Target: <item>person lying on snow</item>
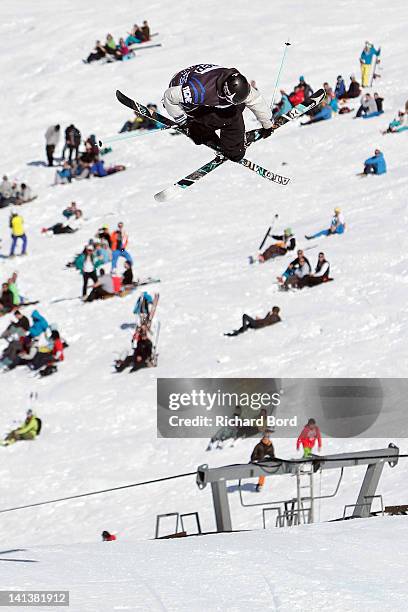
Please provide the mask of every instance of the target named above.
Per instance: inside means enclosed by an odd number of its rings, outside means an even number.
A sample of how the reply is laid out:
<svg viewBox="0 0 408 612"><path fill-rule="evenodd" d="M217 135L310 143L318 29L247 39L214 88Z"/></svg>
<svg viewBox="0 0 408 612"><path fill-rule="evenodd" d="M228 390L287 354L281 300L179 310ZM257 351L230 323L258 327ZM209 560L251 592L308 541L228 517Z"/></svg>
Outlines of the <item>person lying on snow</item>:
<svg viewBox="0 0 408 612"><path fill-rule="evenodd" d="M271 237L279 242L272 245L266 249L263 253L258 256L259 263L263 263L268 260L275 257L285 255L289 251L294 250L296 245L296 241L293 233L291 228L286 228L283 235L272 235Z"/></svg>
<svg viewBox="0 0 408 612"><path fill-rule="evenodd" d="M41 420L35 415L30 408L27 412L25 421L21 426L7 434L3 443L4 447L21 440L34 440L40 432L41 428Z"/></svg>
<svg viewBox="0 0 408 612"><path fill-rule="evenodd" d="M278 306L274 306L270 312L263 318L256 317L255 319L244 313L242 319L242 326L238 329L228 333L224 333L225 336L235 336L245 332L249 329L257 329L272 325L281 321L281 319L279 315L280 309Z"/></svg>
<svg viewBox="0 0 408 612"><path fill-rule="evenodd" d="M82 225L83 221L82 216L82 212L79 210L75 210L74 214L70 217L69 224L57 223L47 228L42 228L42 233L52 232L54 235L57 234L75 233Z"/></svg>
<svg viewBox="0 0 408 612"><path fill-rule="evenodd" d="M115 367L116 372L121 372L128 367L132 366L130 371L133 372L146 367L151 367L152 363L151 362L153 348L151 340L148 337L148 333L146 327L142 326L136 346L132 355L127 356L124 360L116 360Z"/></svg>

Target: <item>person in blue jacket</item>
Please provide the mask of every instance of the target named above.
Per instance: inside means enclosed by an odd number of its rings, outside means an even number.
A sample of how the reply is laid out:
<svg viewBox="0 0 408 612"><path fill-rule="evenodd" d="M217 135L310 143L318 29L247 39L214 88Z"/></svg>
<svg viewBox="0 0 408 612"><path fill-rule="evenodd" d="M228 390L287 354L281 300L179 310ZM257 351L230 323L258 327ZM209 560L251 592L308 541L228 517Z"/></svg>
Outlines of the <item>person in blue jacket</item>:
<svg viewBox="0 0 408 612"><path fill-rule="evenodd" d="M380 150L376 149L374 156L365 160L363 174L365 175L372 174L376 174L378 175L386 173L387 169L386 168L386 163L383 154Z"/></svg>
<svg viewBox="0 0 408 612"><path fill-rule="evenodd" d="M337 78L337 80L335 88L335 95L337 99L338 99L342 98L345 94L346 93L346 89L343 77L340 74Z"/></svg>
<svg viewBox="0 0 408 612"><path fill-rule="evenodd" d="M32 338L40 336L44 332L48 329L49 325L45 318L37 310L33 310L32 315L33 323L28 330L29 334Z"/></svg>
<svg viewBox="0 0 408 612"><path fill-rule="evenodd" d="M366 41L365 46L360 56L361 72L362 87L369 87L369 81L372 61L374 56L380 56L381 49L376 50L370 41Z"/></svg>
<svg viewBox="0 0 408 612"><path fill-rule="evenodd" d="M321 121L331 119L332 113L332 109L330 105L323 101L321 104L321 107L318 113L312 117L309 121L302 123L299 124L304 126L312 124Z"/></svg>
<svg viewBox="0 0 408 612"><path fill-rule="evenodd" d="M273 110L273 119L275 119L285 114L290 110L291 110L292 106L291 102L289 100L288 95L282 90L280 91L281 95L281 100Z"/></svg>

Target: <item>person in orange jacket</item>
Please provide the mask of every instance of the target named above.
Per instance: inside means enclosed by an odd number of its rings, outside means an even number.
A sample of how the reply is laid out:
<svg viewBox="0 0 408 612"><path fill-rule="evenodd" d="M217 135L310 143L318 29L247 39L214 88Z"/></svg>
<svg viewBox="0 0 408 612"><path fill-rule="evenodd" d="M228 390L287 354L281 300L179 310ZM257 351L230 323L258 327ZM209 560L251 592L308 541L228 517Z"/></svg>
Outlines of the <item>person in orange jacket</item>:
<svg viewBox="0 0 408 612"><path fill-rule="evenodd" d="M120 257L124 257L132 266L133 262L132 257L126 249L128 244L128 235L124 230L124 226L122 222L119 222L116 230L112 233L110 237L111 241L112 257L112 271L116 269L117 262Z"/></svg>
<svg viewBox="0 0 408 612"><path fill-rule="evenodd" d="M322 443L321 434L320 430L316 423L315 419L310 418L307 423L302 430L297 440L296 449L299 450L301 443L303 447L303 457L306 458L312 454L312 450L317 440L318 446L318 450L320 451L322 447Z"/></svg>

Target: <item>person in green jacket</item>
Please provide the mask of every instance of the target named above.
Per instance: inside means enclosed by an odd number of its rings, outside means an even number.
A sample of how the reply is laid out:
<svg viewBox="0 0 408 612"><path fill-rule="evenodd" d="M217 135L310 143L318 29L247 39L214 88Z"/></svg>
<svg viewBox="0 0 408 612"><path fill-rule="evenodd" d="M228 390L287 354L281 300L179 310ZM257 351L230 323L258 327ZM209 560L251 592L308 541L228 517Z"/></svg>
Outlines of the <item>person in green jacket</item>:
<svg viewBox="0 0 408 612"><path fill-rule="evenodd" d="M39 432L40 426L40 422L31 409L30 408L27 412L26 418L24 422L20 427L15 430L11 431L5 438L4 445L9 445L14 443L20 440L32 440L36 438Z"/></svg>
<svg viewBox="0 0 408 612"><path fill-rule="evenodd" d="M21 302L22 301L20 297L18 288L16 283L17 281L17 272L14 272L10 278L8 280L9 289L13 295L13 302L14 306L18 306Z"/></svg>

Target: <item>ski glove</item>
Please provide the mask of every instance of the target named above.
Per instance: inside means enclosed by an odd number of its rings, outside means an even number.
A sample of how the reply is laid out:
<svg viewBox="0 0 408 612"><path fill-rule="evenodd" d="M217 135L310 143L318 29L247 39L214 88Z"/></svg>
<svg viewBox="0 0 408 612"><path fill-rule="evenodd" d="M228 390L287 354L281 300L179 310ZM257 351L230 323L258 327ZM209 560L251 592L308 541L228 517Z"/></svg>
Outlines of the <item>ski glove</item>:
<svg viewBox="0 0 408 612"><path fill-rule="evenodd" d="M261 131L262 138L267 138L274 132L273 127L269 127L271 128L262 128Z"/></svg>

